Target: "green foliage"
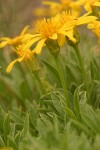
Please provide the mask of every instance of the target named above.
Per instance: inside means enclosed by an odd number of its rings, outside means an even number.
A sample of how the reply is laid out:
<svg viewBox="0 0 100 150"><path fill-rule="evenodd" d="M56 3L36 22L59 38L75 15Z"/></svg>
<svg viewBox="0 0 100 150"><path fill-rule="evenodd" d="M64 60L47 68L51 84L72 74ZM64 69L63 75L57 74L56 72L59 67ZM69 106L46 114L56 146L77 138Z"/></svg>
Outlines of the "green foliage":
<svg viewBox="0 0 100 150"><path fill-rule="evenodd" d="M64 58L63 53L61 57L62 61L62 65L64 65L63 59L67 60L66 61L66 65L64 69L66 81L68 85L68 94L71 102L71 106L70 108L66 106L66 99L61 84L58 72L56 68L56 64L51 60L50 63L42 59L41 63L44 67L40 69L45 72L45 79L44 77L44 73L38 74L40 79L35 78L36 73L33 77L27 72L23 77L23 71L26 72L26 68L22 71L17 69L21 66L16 66L10 76L4 75L1 74L0 86L1 100L0 102L2 106L0 108L0 147L11 147L15 150L34 149L49 150L74 150L72 149L79 150L99 150L100 146L99 139L100 141L100 108L99 110L100 103L99 99L100 95L99 93L100 89L100 84L99 80L100 78L97 72L99 68L99 62L98 58L93 56L92 62L90 60L90 68L88 78L88 91L85 91L84 86L82 79L80 67L78 62L74 56L75 54L72 49L69 49L67 53L70 53L70 59ZM44 90L42 90L41 85L43 83ZM50 55L49 58L53 59ZM5 106L8 105L8 107Z"/></svg>

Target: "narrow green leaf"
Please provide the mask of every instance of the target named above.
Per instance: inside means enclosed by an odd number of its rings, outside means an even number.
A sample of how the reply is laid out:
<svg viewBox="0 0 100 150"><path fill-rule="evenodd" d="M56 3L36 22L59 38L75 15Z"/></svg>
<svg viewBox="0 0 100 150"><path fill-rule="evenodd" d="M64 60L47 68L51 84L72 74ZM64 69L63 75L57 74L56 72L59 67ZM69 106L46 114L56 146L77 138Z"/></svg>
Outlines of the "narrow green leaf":
<svg viewBox="0 0 100 150"><path fill-rule="evenodd" d="M0 147L5 147L5 144L0 134Z"/></svg>
<svg viewBox="0 0 100 150"><path fill-rule="evenodd" d="M16 126L15 123L12 123L10 129L10 134L9 135L13 138L14 138L16 130Z"/></svg>
<svg viewBox="0 0 100 150"><path fill-rule="evenodd" d="M32 123L35 128L37 126L37 122L38 116L37 112L34 107L35 106L31 105L29 111L29 116Z"/></svg>
<svg viewBox="0 0 100 150"><path fill-rule="evenodd" d="M60 81L59 75L56 69L50 64L46 61L44 60L42 60L43 62L46 66L56 78L57 79Z"/></svg>
<svg viewBox="0 0 100 150"><path fill-rule="evenodd" d="M59 135L59 122L56 114L54 114L53 117L54 126L55 136L58 137Z"/></svg>
<svg viewBox="0 0 100 150"><path fill-rule="evenodd" d="M66 109L66 113L67 113L69 119L73 119L77 120L75 115L71 109L67 107L64 109Z"/></svg>
<svg viewBox="0 0 100 150"><path fill-rule="evenodd" d="M75 113L78 119L80 120L81 118L80 110L79 99L79 91L80 87L79 87L75 90L74 95L74 107Z"/></svg>
<svg viewBox="0 0 100 150"><path fill-rule="evenodd" d="M0 127L2 131L4 119L6 114L2 108L0 105Z"/></svg>
<svg viewBox="0 0 100 150"><path fill-rule="evenodd" d="M50 117L46 115L42 114L40 114L40 117L42 121L43 121L46 126L50 127L52 124L50 121Z"/></svg>
<svg viewBox="0 0 100 150"><path fill-rule="evenodd" d="M21 131L18 131L15 136L15 141L17 144L18 146L19 141L20 143L21 135Z"/></svg>
<svg viewBox="0 0 100 150"><path fill-rule="evenodd" d="M12 112L11 113L11 117L14 122L18 124L23 124L23 118L20 118L22 117L18 115L20 114L16 114Z"/></svg>
<svg viewBox="0 0 100 150"><path fill-rule="evenodd" d="M23 128L21 135L21 137L25 137L29 132L29 114L27 112L27 115L26 115L24 123Z"/></svg>
<svg viewBox="0 0 100 150"><path fill-rule="evenodd" d="M14 138L11 138L9 135L7 141L7 146L10 147L11 147L15 150L17 150L17 146L15 140L14 142Z"/></svg>
<svg viewBox="0 0 100 150"><path fill-rule="evenodd" d="M51 96L54 106L59 113L59 115L63 118L64 118L64 114L65 114L63 107L62 109L63 105L61 101L62 101L61 97L59 97L59 92L58 94L53 92L51 92Z"/></svg>
<svg viewBox="0 0 100 150"><path fill-rule="evenodd" d="M81 129L83 131L88 135L92 137L94 137L93 133L90 131L92 130L90 130L83 124L73 119L71 119L71 121L76 127Z"/></svg>
<svg viewBox="0 0 100 150"><path fill-rule="evenodd" d="M96 133L100 133L100 126L99 125L94 122L96 121L92 119L94 118L90 118L90 116L86 115L88 114L82 113L82 119L83 121L86 125L88 127L96 134Z"/></svg>
<svg viewBox="0 0 100 150"><path fill-rule="evenodd" d="M3 130L5 139L6 141L7 135L9 135L10 131L10 113L8 113L8 115L7 113L3 123Z"/></svg>
<svg viewBox="0 0 100 150"><path fill-rule="evenodd" d="M47 133L46 132L47 128L43 121L40 119L38 119L37 123L37 127L39 136L44 137L45 137Z"/></svg>
<svg viewBox="0 0 100 150"><path fill-rule="evenodd" d="M90 105L86 105L85 109L81 112L82 119L85 124L95 133L100 133L100 120L99 122L100 117L98 118L96 113Z"/></svg>

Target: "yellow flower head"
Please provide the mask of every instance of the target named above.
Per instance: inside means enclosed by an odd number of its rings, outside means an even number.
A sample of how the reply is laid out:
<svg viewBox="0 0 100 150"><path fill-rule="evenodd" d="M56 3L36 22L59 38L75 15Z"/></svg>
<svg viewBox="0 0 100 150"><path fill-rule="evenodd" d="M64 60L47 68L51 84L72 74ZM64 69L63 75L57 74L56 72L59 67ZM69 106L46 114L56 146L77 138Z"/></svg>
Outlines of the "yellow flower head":
<svg viewBox="0 0 100 150"><path fill-rule="evenodd" d="M98 41L100 44L100 21L95 21L93 22L89 24L88 23L88 28L91 29L92 29L92 30L96 35L98 37Z"/></svg>
<svg viewBox="0 0 100 150"><path fill-rule="evenodd" d="M16 46L20 44L21 44L21 40L23 36L29 27L30 26L26 26L22 31L20 35L16 37L11 39L11 38L6 37L0 38L0 48L2 48L6 46L7 45L11 45Z"/></svg>
<svg viewBox="0 0 100 150"><path fill-rule="evenodd" d="M47 19L44 18L43 20L37 22L36 25L36 31L41 34L41 36L45 37L46 38L51 38L49 37L53 38L54 34L57 33L58 29L59 29L59 25L60 25L57 18L57 21L55 18ZM58 37L54 37L55 39Z"/></svg>
<svg viewBox="0 0 100 150"><path fill-rule="evenodd" d="M83 4L86 11L91 12L93 11L93 7L100 7L100 0L78 0L82 3L80 4Z"/></svg>
<svg viewBox="0 0 100 150"><path fill-rule="evenodd" d="M63 11L60 15L60 20L61 24L66 24L70 22L70 24L74 24L75 26L74 27L79 25L86 24L92 22L98 18L94 16L90 16L89 17L90 13L86 13L86 14L80 17L76 17L70 14L70 12L68 15L68 13L64 11L64 13Z"/></svg>
<svg viewBox="0 0 100 150"><path fill-rule="evenodd" d="M26 50L22 48L25 48L21 45L19 45L16 49L15 51L18 56L18 57L23 59L23 61L30 60L32 59L33 55L33 51L29 50L31 49L26 49Z"/></svg>
<svg viewBox="0 0 100 150"><path fill-rule="evenodd" d="M27 63L27 61L32 61L33 55L34 55L34 51L32 51L29 49L25 49L24 45L19 45L15 50L16 55L17 53L18 58L11 62L8 66L6 70L7 74L8 73L12 70L13 67L16 62L22 62L23 61Z"/></svg>
<svg viewBox="0 0 100 150"><path fill-rule="evenodd" d="M55 2L47 1L49 2L46 1L42 2L46 5L49 5L50 7L50 9L51 15L55 15L59 12L64 11L71 11L71 13L75 16L79 16L81 11L80 3L73 0L60 0L59 2Z"/></svg>
<svg viewBox="0 0 100 150"><path fill-rule="evenodd" d="M35 50L38 55L41 51L42 47L43 47L45 42L49 39L56 40L58 40L59 43L64 43L61 40L65 41L63 36L61 35L68 36L74 43L75 41L75 39L71 33L70 35L70 30L72 33L72 31L75 26L76 22L77 21L72 18L72 17L68 15L66 19L68 20L63 20L63 17L61 20L61 15L59 14L54 17L47 19L44 18L44 19L37 22L36 25L36 29L37 33L33 35L29 34L26 34L24 37L23 42L27 42L26 46L28 47L29 45L29 47L33 45L34 43L38 41L38 42L35 49Z"/></svg>
<svg viewBox="0 0 100 150"><path fill-rule="evenodd" d="M57 41L60 47L61 46L64 44L65 40L65 36L67 36L69 40L71 40L74 44L76 41L76 39L74 37L74 29L75 27L83 24L90 23L92 21L96 20L96 17L92 16L88 16L88 14L85 14L85 15L78 18L76 18L70 14L64 11L60 14L58 14L54 17L47 19L43 18L45 19L41 20L36 23L36 29L37 33L33 35L31 34L26 34L22 40L25 44L27 48L31 47L34 43L37 43L35 50L36 53L39 54L40 54L43 46L48 42L45 41L57 40Z"/></svg>

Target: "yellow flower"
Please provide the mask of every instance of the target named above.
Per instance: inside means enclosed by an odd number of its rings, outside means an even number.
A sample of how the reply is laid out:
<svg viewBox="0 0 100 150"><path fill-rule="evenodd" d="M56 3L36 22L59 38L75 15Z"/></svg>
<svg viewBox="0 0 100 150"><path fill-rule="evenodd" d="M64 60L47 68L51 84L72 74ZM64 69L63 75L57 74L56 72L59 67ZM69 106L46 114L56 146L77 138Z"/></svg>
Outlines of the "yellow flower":
<svg viewBox="0 0 100 150"><path fill-rule="evenodd" d="M86 11L91 12L93 11L93 7L97 7L95 6L100 7L100 0L79 0L81 4L83 4Z"/></svg>
<svg viewBox="0 0 100 150"><path fill-rule="evenodd" d="M51 15L56 15L57 13L65 10L66 11L71 11L71 13L75 16L79 16L81 11L80 3L78 2L73 1L75 0L61 0L58 2L44 1L43 3L50 6L50 9Z"/></svg>
<svg viewBox="0 0 100 150"><path fill-rule="evenodd" d="M36 46L35 50L37 54L41 53L41 50L44 45L44 44L48 39L57 40L60 42L58 43L63 43L64 40L64 38L61 38L60 34L61 35L67 36L74 42L76 41L74 37L73 38L72 30L75 26L76 22L76 20L70 20L70 17L68 21L69 22L66 22L60 21L60 15L58 15L60 14L56 15L56 17L53 17L49 19L45 19L45 18L42 20L37 22L36 25L36 29L37 33L33 35L29 34L26 34L23 39L23 42L27 42L26 47L30 47L31 46L38 41L37 45ZM63 41L61 41L62 39Z"/></svg>
<svg viewBox="0 0 100 150"><path fill-rule="evenodd" d="M59 46L63 46L61 45L64 44L65 38L66 35L74 44L76 41L76 39L74 37L74 29L75 27L83 24L90 23L92 21L96 20L96 17L92 16L88 16L88 14L85 14L85 15L78 18L75 18L75 17L71 15L66 12L62 12L61 14L58 14L54 17L47 19L44 18L43 20L37 22L36 25L37 33L33 35L29 34L26 34L23 39L23 44L24 42L26 43L27 41L27 44L25 44L27 48L32 46L35 43L37 43L35 50L37 54L40 54L42 49L42 48L46 42L46 41L53 40L57 40L59 45Z"/></svg>
<svg viewBox="0 0 100 150"><path fill-rule="evenodd" d="M95 21L93 22L89 24L88 23L88 28L91 29L92 29L92 30L96 35L98 37L98 41L100 44L100 21Z"/></svg>
<svg viewBox="0 0 100 150"><path fill-rule="evenodd" d="M54 16L58 13L64 11L69 11L75 16L79 16L81 12L81 7L79 2L78 1L70 0L59 0L58 2L52 1L48 1L44 0L43 3L44 5L49 6L49 10L48 7L37 8L33 10L33 13L38 17L46 16L49 17Z"/></svg>
<svg viewBox="0 0 100 150"><path fill-rule="evenodd" d="M6 46L7 45L12 45L16 46L21 43L21 40L23 36L29 27L30 26L26 26L22 31L20 35L14 38L10 38L6 37L0 38L0 43L1 41L0 46L0 48L2 48Z"/></svg>
<svg viewBox="0 0 100 150"><path fill-rule="evenodd" d="M9 73L12 69L15 63L18 62L22 62L22 61L27 63L27 61L32 61L34 53L36 52L34 51L29 50L31 49L26 49L25 50L24 45L18 45L20 46L16 47L15 52L17 54L18 58L11 62L8 66L6 70L7 73Z"/></svg>
<svg viewBox="0 0 100 150"><path fill-rule="evenodd" d="M72 15L67 13L67 11L66 13L65 11L61 13L60 16L60 20L61 24L67 24L68 22L73 23L75 23L75 27L76 26L84 24L87 24L91 22L92 22L98 18L94 16L90 16L89 17L90 13L86 13L86 14L80 17L78 17L78 18Z"/></svg>

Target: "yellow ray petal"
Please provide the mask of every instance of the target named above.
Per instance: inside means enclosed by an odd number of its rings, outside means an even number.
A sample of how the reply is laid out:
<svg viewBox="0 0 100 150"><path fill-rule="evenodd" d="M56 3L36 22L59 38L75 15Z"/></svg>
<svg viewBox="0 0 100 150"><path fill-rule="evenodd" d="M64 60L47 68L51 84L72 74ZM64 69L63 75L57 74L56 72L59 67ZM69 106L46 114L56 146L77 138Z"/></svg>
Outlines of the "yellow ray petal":
<svg viewBox="0 0 100 150"><path fill-rule="evenodd" d="M28 49L29 48L36 42L41 39L41 37L38 37L34 38L29 41L28 40L24 47L24 49Z"/></svg>
<svg viewBox="0 0 100 150"><path fill-rule="evenodd" d="M21 35L24 35L27 30L28 30L29 26L28 24L23 30L22 29Z"/></svg>
<svg viewBox="0 0 100 150"><path fill-rule="evenodd" d="M7 37L2 37L4 38L0 38L0 41L3 40L7 41L11 39Z"/></svg>
<svg viewBox="0 0 100 150"><path fill-rule="evenodd" d="M88 24L87 28L89 29L93 29L94 28L94 24L90 23L91 24Z"/></svg>
<svg viewBox="0 0 100 150"><path fill-rule="evenodd" d="M85 17L80 17L77 21L77 25L86 24L94 21L98 18L94 16L87 16Z"/></svg>
<svg viewBox="0 0 100 150"><path fill-rule="evenodd" d="M95 2L93 5L93 6L97 6L100 7L100 2Z"/></svg>
<svg viewBox="0 0 100 150"><path fill-rule="evenodd" d="M85 10L89 12L92 12L92 9L89 3L85 4L87 5L84 5Z"/></svg>
<svg viewBox="0 0 100 150"><path fill-rule="evenodd" d="M40 40L37 45L35 49L36 53L36 54L40 54L43 46L46 40L46 38L45 38L41 40Z"/></svg>
<svg viewBox="0 0 100 150"><path fill-rule="evenodd" d="M66 41L65 38L65 36L61 34L58 34L58 43L60 47L62 47Z"/></svg>
<svg viewBox="0 0 100 150"><path fill-rule="evenodd" d="M20 62L24 59L23 58L20 58L16 59L9 64L6 70L7 73L11 72L11 71L13 67L16 62Z"/></svg>
<svg viewBox="0 0 100 150"><path fill-rule="evenodd" d="M70 30L69 32L68 30L66 35L74 44L76 41L76 40L73 36L73 30Z"/></svg>
<svg viewBox="0 0 100 150"><path fill-rule="evenodd" d="M73 30L68 30L70 31L63 31L60 33L66 36L72 41L73 41L75 44L76 40L73 36Z"/></svg>
<svg viewBox="0 0 100 150"><path fill-rule="evenodd" d="M0 48L2 48L8 44L10 42L8 41L4 41L0 43Z"/></svg>
<svg viewBox="0 0 100 150"><path fill-rule="evenodd" d="M33 38L40 37L42 35L40 34L34 34L36 35L29 34L25 34L22 40L22 42L26 42L31 39Z"/></svg>

